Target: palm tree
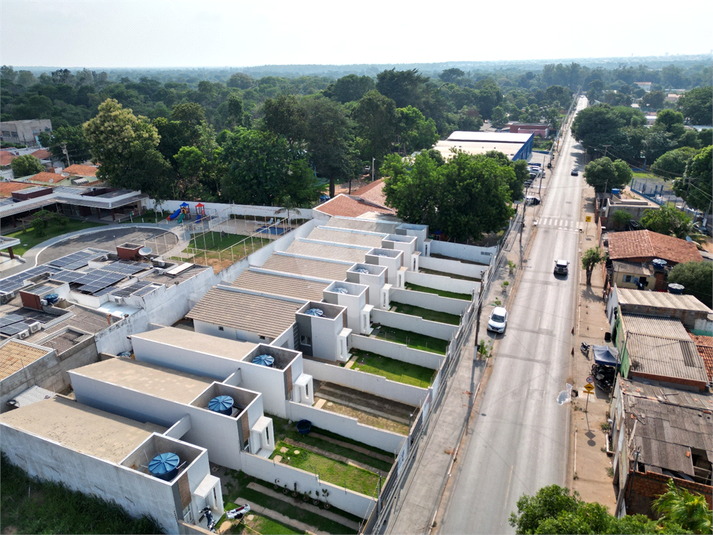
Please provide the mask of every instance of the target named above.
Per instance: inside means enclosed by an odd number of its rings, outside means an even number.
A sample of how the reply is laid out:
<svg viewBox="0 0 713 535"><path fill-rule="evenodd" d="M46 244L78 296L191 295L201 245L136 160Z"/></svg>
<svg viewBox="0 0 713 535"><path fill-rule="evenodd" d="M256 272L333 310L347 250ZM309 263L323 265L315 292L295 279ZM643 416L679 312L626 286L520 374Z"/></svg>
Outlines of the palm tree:
<svg viewBox="0 0 713 535"><path fill-rule="evenodd" d="M713 512L708 507L707 501L702 494L690 492L686 489L676 487L673 479L669 479L667 486L668 490L653 502L653 509L662 519L676 523L686 529L698 534L710 534L712 529L712 519Z"/></svg>

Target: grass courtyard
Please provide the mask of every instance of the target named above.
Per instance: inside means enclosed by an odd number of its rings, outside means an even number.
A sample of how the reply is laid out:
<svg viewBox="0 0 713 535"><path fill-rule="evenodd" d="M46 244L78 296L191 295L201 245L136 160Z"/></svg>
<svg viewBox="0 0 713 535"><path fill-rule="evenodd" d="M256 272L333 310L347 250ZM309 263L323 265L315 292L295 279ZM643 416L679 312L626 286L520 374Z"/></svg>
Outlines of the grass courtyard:
<svg viewBox="0 0 713 535"><path fill-rule="evenodd" d="M351 353L356 356L356 362L352 365L351 369L385 377L387 379L423 388L427 388L431 384L436 371L432 369L401 361L365 351L352 348Z"/></svg>

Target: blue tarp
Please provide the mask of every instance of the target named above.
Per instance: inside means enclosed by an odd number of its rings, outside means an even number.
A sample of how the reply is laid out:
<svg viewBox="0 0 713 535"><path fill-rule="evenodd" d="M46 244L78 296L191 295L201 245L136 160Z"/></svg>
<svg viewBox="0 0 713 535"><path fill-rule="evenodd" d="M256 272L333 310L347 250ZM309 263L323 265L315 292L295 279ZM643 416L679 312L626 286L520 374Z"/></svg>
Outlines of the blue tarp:
<svg viewBox="0 0 713 535"><path fill-rule="evenodd" d="M617 349L613 347L608 346L604 346L594 345L593 348L595 360L595 363L601 365L613 366L618 367L619 363L618 359L619 353Z"/></svg>

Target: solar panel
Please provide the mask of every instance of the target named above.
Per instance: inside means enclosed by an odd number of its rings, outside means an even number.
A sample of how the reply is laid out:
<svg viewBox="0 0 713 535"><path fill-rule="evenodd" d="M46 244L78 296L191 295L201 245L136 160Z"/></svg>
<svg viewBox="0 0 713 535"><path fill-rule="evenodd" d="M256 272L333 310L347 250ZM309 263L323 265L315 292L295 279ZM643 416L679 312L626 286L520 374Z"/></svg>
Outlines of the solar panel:
<svg viewBox="0 0 713 535"><path fill-rule="evenodd" d="M136 292L135 293L136 296L141 297L147 295L152 292L156 290L158 287L154 285L150 285Z"/></svg>
<svg viewBox="0 0 713 535"><path fill-rule="evenodd" d="M56 259L49 262L48 264L60 268L65 268L69 270L74 270L86 266L90 260L98 258L108 253L109 252L99 249L89 248L84 250L75 252Z"/></svg>
<svg viewBox="0 0 713 535"><path fill-rule="evenodd" d="M127 275L132 275L149 267L148 264L139 262L129 261L117 261L102 267L101 270L115 272L119 273L123 273Z"/></svg>
<svg viewBox="0 0 713 535"><path fill-rule="evenodd" d="M17 324L10 325L0 328L0 333L8 336L12 336L17 334L25 330L29 327L24 323L20 326L15 325Z"/></svg>
<svg viewBox="0 0 713 535"><path fill-rule="evenodd" d="M51 266L41 265L24 271L15 275L0 280L0 292L11 293L23 287L26 280L41 274L48 273L52 273L58 270L57 268Z"/></svg>
<svg viewBox="0 0 713 535"><path fill-rule="evenodd" d="M8 314L0 318L0 328L24 320L23 316L20 316L16 314Z"/></svg>

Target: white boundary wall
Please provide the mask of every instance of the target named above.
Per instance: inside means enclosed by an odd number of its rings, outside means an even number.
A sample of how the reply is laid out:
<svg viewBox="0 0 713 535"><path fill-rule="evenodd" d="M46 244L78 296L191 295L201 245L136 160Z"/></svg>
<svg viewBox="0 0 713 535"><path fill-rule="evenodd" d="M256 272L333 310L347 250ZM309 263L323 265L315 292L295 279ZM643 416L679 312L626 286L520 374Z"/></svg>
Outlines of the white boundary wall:
<svg viewBox="0 0 713 535"><path fill-rule="evenodd" d="M279 486L287 486L291 491L297 483L297 492L302 493L309 491L321 493L321 489L329 489L329 495L327 499L330 504L349 513L363 518L371 511L376 502L373 498L320 480L318 476L313 473L285 465L251 454L244 454L245 457L242 470L247 474L269 483L279 480Z"/></svg>
<svg viewBox="0 0 713 535"><path fill-rule="evenodd" d="M287 211L281 211L282 207L231 204L221 203L203 203L206 211L206 215L213 215L217 213L221 213L227 209L230 211L224 213L243 216L250 216L282 218L287 218ZM182 200L167 200L162 202L158 205L158 209L172 212L178 209L183 202L187 202L191 211L191 215L195 218L196 211L195 206L199 203L192 201L190 202ZM312 209L300 208L295 210L290 210L290 219L312 219ZM156 203L153 199L149 199L146 205L148 209L156 208Z"/></svg>
<svg viewBox="0 0 713 535"><path fill-rule="evenodd" d="M427 394L426 389L415 386L393 381L381 376L328 364L305 358L303 362L304 371L318 380L334 383L363 392L416 407L420 406Z"/></svg>
<svg viewBox="0 0 713 535"><path fill-rule="evenodd" d="M497 254L498 250L498 246L486 247L481 247L456 243L439 241L434 241L431 241L431 253L474 262L490 265Z"/></svg>
<svg viewBox="0 0 713 535"><path fill-rule="evenodd" d="M435 311L451 314L458 316L462 315L469 306L471 302L460 299L443 297L434 294L410 290L392 289L389 295L391 302L395 302L419 307Z"/></svg>
<svg viewBox="0 0 713 535"><path fill-rule="evenodd" d="M460 279L456 279L448 277L412 271L406 271L405 282L413 284L440 290L470 295L474 292L479 293L481 283L475 281L471 281Z"/></svg>
<svg viewBox="0 0 713 535"><path fill-rule="evenodd" d="M353 348L374 353L382 356L436 370L440 368L446 357L440 354L414 349L402 344L356 334L351 334L351 343Z"/></svg>
<svg viewBox="0 0 713 535"><path fill-rule="evenodd" d="M456 260L452 260L430 257L420 257L419 262L419 267L425 269L469 277L477 279L481 279L484 272L488 270L490 266L484 265L467 264Z"/></svg>
<svg viewBox="0 0 713 535"><path fill-rule="evenodd" d="M451 340L457 331L459 326L425 320L419 317L411 315L373 309L371 315L372 322L391 327L415 333L424 334L436 338L444 340Z"/></svg>
<svg viewBox="0 0 713 535"><path fill-rule="evenodd" d="M310 406L289 401L288 406L292 421L307 419L315 426L337 434L389 452L397 453L405 440L407 436L361 424L354 418L341 415L337 413L315 408Z"/></svg>

